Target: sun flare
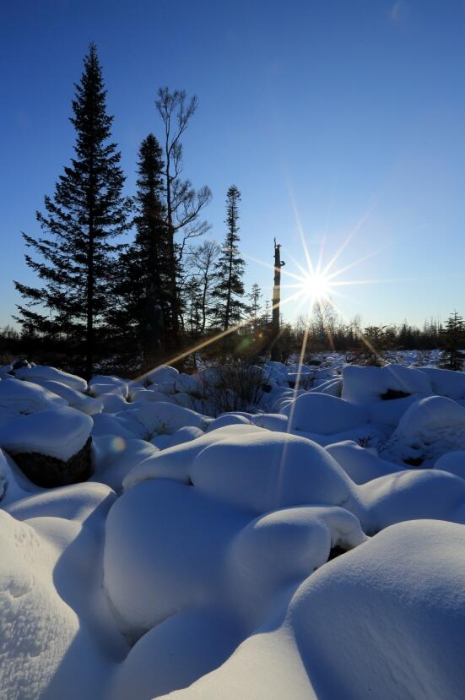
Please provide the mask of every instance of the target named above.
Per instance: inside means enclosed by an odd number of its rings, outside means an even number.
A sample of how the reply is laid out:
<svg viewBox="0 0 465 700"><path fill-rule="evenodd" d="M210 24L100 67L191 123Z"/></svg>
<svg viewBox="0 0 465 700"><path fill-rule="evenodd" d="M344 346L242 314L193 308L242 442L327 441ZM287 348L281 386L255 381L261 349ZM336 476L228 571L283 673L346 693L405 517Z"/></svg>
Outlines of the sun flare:
<svg viewBox="0 0 465 700"><path fill-rule="evenodd" d="M311 272L313 273L308 273L302 276L300 284L300 291L303 297L316 301L326 300L331 296L332 286L330 277L320 272Z"/></svg>

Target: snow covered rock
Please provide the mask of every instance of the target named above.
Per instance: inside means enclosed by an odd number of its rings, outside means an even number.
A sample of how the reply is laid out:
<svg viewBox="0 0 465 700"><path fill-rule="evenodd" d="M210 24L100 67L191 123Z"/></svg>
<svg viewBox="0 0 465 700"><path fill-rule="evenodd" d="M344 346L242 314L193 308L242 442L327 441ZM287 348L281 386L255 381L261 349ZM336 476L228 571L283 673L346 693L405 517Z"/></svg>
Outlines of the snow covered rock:
<svg viewBox="0 0 465 700"><path fill-rule="evenodd" d="M97 397L103 394L111 393L122 396L125 400L128 396L129 392L128 382L118 377L103 375L96 375L89 381L88 386L89 391L92 396Z"/></svg>
<svg viewBox="0 0 465 700"><path fill-rule="evenodd" d="M153 384L155 385L163 383L173 384L174 385L177 380L179 376L179 372L176 368L166 365L162 365L152 370L145 375L144 376L145 381L149 384Z"/></svg>
<svg viewBox="0 0 465 700"><path fill-rule="evenodd" d="M292 432L304 432L328 435L343 433L366 423L368 419L368 414L362 407L353 405L342 399L329 395L309 392L298 396L291 407L289 415L289 427Z"/></svg>
<svg viewBox="0 0 465 700"><path fill-rule="evenodd" d="M461 697L465 683L465 667L459 660L465 621L465 591L462 584L465 576L465 529L461 526L433 521L404 523L389 528L348 554L335 560L308 579L299 590L291 606L289 621L311 685L315 688L324 688L324 698L375 698L379 700L409 700L413 698L451 700ZM333 671L337 658L337 672Z"/></svg>
<svg viewBox="0 0 465 700"><path fill-rule="evenodd" d="M243 642L224 664L189 687L169 694L169 700L233 700L237 698L277 700L318 700L323 698L395 700L455 700L461 696L465 682L465 671L461 659L465 610L465 595L462 583L465 576L465 534L462 526L434 521L424 521L396 525L321 568L304 581L297 591L286 614L278 612Z"/></svg>
<svg viewBox="0 0 465 700"><path fill-rule="evenodd" d="M386 455L394 461L402 461L407 464L427 466L432 466L439 456L446 452L465 449L465 408L447 397L431 396L415 402L403 415L386 448Z"/></svg>
<svg viewBox="0 0 465 700"><path fill-rule="evenodd" d="M301 504L318 504L341 505L350 499L350 482L345 473L327 452L316 444L304 438L286 434L260 430L230 441L225 439L207 446L197 454L188 473L197 491L213 499L217 499L234 507L260 513Z"/></svg>
<svg viewBox="0 0 465 700"><path fill-rule="evenodd" d="M352 365L346 365L343 369L343 381L342 398L354 404L368 405L374 401L387 400L404 397L412 394L429 395L433 392L430 378L420 369L407 368L400 365L392 364L384 367L363 367Z"/></svg>
<svg viewBox="0 0 465 700"><path fill-rule="evenodd" d="M332 456L356 484L363 484L385 475L398 471L403 468L381 459L369 449L364 448L352 440L343 441L331 444L326 447L327 452Z"/></svg>
<svg viewBox="0 0 465 700"><path fill-rule="evenodd" d="M164 402L147 402L142 405L131 405L124 411L115 415L115 417L125 429L133 433L133 436L149 440L156 435L172 434L181 428L187 426L191 426L204 429L208 423L208 419L194 411L166 401Z"/></svg>
<svg viewBox="0 0 465 700"><path fill-rule="evenodd" d="M428 376L431 382L434 393L443 396L456 400L465 399L465 373L431 367L424 367L421 371Z"/></svg>
<svg viewBox="0 0 465 700"><path fill-rule="evenodd" d="M0 447L13 457L16 463L33 483L45 487L59 486L87 479L91 474L90 451L90 436L93 425L92 419L81 412L68 407L62 407L55 410L48 409L20 417L12 418L0 427Z"/></svg>
<svg viewBox="0 0 465 700"><path fill-rule="evenodd" d="M64 399L36 384L12 378L0 381L0 425L7 419L17 416L22 416L45 410L67 406L67 401Z"/></svg>
<svg viewBox="0 0 465 700"><path fill-rule="evenodd" d="M85 392L87 389L87 382L83 378L52 367L39 365L35 365L32 367L25 367L14 370L14 376L19 379L26 380L30 382L35 382L39 384L43 381L50 381L57 382L66 386L77 392Z"/></svg>
<svg viewBox="0 0 465 700"><path fill-rule="evenodd" d="M102 402L95 399L90 396L86 395L79 391L60 381L53 380L40 377L34 377L32 381L36 384L64 399L70 407L74 408L90 415L101 412L103 408Z"/></svg>

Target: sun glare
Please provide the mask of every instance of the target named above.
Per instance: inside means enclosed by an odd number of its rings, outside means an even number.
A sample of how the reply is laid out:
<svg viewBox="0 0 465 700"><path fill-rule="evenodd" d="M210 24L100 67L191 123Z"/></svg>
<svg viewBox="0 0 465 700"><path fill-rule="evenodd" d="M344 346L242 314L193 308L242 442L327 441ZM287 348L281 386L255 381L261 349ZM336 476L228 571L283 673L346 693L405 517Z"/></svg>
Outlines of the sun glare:
<svg viewBox="0 0 465 700"><path fill-rule="evenodd" d="M301 286L301 293L305 298L316 301L326 300L330 297L332 289L330 278L323 273L315 272L304 275L301 279L300 288Z"/></svg>

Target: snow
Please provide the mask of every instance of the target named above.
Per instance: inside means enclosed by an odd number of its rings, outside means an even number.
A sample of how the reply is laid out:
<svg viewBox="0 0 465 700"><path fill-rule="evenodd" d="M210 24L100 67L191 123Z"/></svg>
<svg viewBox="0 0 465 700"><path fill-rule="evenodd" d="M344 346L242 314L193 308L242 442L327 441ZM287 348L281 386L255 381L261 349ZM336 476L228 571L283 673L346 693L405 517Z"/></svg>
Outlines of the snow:
<svg viewBox="0 0 465 700"><path fill-rule="evenodd" d="M209 404L198 396L212 395L216 372L207 367L191 376L170 367L159 367L137 381L100 375L88 381L49 367L28 366L0 378L0 655L0 694L9 700L51 700L91 698L106 700L150 700L158 696L178 700L254 700L396 699L456 700L464 695L465 671L462 662L465 610L465 374L428 367L355 367L334 355L319 367L305 366L300 374L300 388L293 388L300 368L269 362L261 372L268 389L257 408L205 416ZM31 484L14 462L16 453L39 452L65 461L79 452L91 435L92 476L87 482L47 490Z"/></svg>
<svg viewBox="0 0 465 700"><path fill-rule="evenodd" d="M70 407L61 407L55 410L48 409L31 414L10 419L0 427L0 446L10 454L29 452L36 452L66 461L82 449L90 435L93 426L92 419L87 415Z"/></svg>
<svg viewBox="0 0 465 700"><path fill-rule="evenodd" d="M330 435L344 432L360 426L368 421L368 412L361 407L352 405L347 401L330 395L317 393L305 393L295 399L290 415L290 431L316 433L323 435Z"/></svg>

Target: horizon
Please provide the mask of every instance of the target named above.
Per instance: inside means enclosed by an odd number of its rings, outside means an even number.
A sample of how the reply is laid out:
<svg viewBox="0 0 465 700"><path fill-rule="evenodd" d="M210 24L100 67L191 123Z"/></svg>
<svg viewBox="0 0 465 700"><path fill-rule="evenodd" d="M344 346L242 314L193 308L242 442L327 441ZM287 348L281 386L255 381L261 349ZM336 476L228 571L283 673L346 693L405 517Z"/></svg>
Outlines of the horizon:
<svg viewBox="0 0 465 700"><path fill-rule="evenodd" d="M455 309L461 314L465 212L462 194L465 183L464 97L459 90L464 54L465 2L453 0L445 11L439 0L353 1L334 0L312 8L302 0L293 0L283 13L277 1L250 6L245 0L220 7L211 0L202 0L193 7L183 0L174 8L167 2L104 0L97 6L89 0L44 0L39 7L31 0L21 0L4 10L2 48L4 105L0 125L4 163L0 326L14 325L11 315L20 299L13 287L13 279L35 285L38 279L26 268L21 230L37 238L41 234L34 217L73 155L74 132L69 120L75 84L79 81L88 44L95 40L106 86L108 113L114 116L113 138L122 154L127 194L134 194L137 150L149 131L160 137L161 125L153 105L160 85L198 95L199 107L183 139L185 175L197 189L207 183L215 195L204 216L213 226L207 237L223 242L226 190L233 183L240 189L240 249L248 264L245 279L247 292L257 282L265 299L271 299L274 237L283 246L283 300L305 260L306 245L316 268L322 250L322 268L332 260L340 282L354 283L334 290L350 296L334 298L345 321L360 315L363 326L407 323L420 328L432 318L444 323ZM293 322L300 312L282 305L283 320Z"/></svg>

